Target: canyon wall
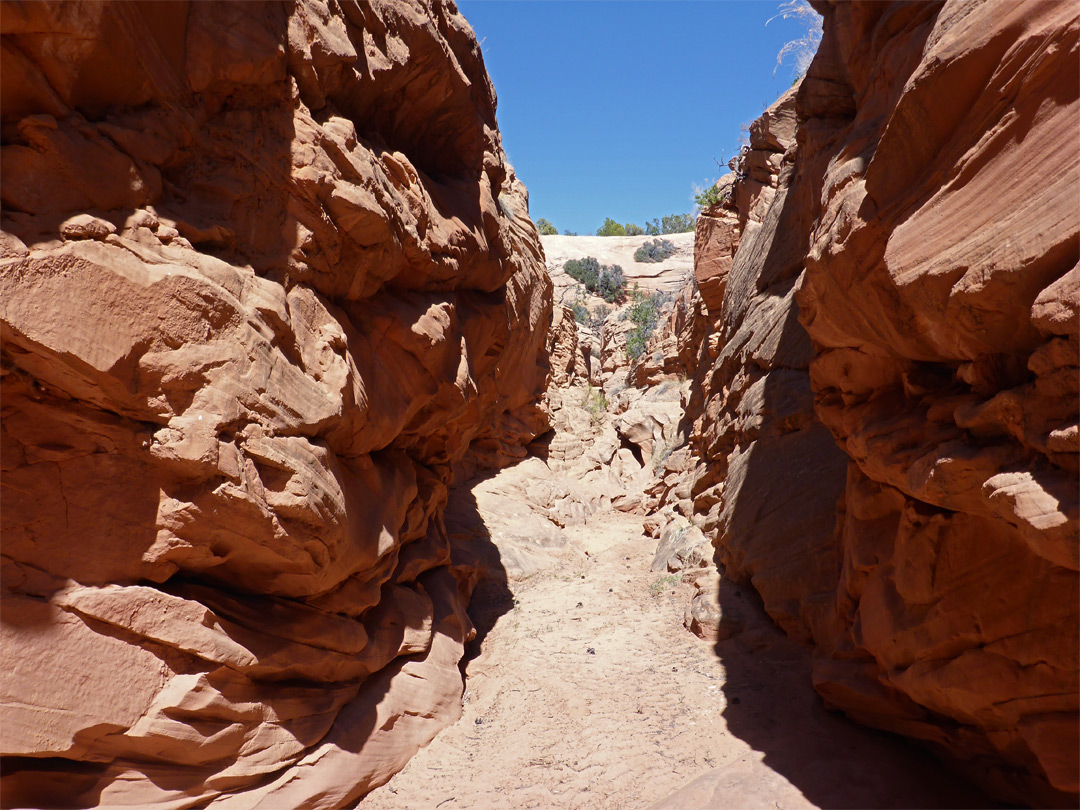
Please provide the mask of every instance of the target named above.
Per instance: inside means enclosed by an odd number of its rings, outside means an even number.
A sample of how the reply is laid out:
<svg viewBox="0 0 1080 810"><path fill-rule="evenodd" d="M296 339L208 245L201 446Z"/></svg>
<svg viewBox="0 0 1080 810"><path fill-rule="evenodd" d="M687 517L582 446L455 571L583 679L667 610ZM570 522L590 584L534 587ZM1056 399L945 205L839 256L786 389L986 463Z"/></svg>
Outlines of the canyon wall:
<svg viewBox="0 0 1080 810"><path fill-rule="evenodd" d="M695 455L703 465L693 489L695 510L703 515L702 528L714 536L719 558L731 577L752 579L771 616L790 634L807 641L824 630L832 605L838 560L833 537L836 502L842 490L845 461L827 429L815 418L808 366L814 351L800 323L794 297L802 268L803 250L812 220L797 187L792 188L795 172L796 92L791 90L775 102L750 128L750 144L738 161L739 173L727 198L700 217L696 264L705 319L712 323L707 340L691 339L700 347L695 388L702 393L692 398L687 409Z"/></svg>
<svg viewBox="0 0 1080 810"><path fill-rule="evenodd" d="M698 220L698 334L685 349L696 384L686 411L693 449L705 466L696 472L695 509L730 577L752 581L770 614L787 632L815 647L814 684L828 704L862 722L924 741L997 795L1036 806L1075 806L1078 789L1078 382L1080 171L1077 8L1069 3L814 3L825 17L823 41L805 79L755 123L729 196Z"/></svg>
<svg viewBox="0 0 1080 810"><path fill-rule="evenodd" d="M442 513L453 476L508 463L548 422L537 402L547 383L551 290L524 189L505 159L495 121L495 95L474 36L452 2L436 0L278 3L4 3L2 11L2 281L3 633L3 806L342 807L387 778L460 712L462 646L473 632L464 610L469 578L454 579Z"/></svg>

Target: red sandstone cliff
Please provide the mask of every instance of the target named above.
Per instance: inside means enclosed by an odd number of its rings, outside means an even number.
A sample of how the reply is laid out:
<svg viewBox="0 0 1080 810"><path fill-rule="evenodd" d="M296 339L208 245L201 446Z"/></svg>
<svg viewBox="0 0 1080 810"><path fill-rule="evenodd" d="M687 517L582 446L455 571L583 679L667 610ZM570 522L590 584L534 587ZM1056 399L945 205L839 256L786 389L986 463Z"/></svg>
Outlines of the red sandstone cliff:
<svg viewBox="0 0 1080 810"><path fill-rule="evenodd" d="M694 449L706 464L694 488L695 506L730 574L751 580L777 623L817 648L814 683L829 704L866 723L926 741L996 793L1036 806L1076 804L1078 789L1078 582L1077 431L1080 157L1077 8L1067 3L986 3L958 0L944 3L820 3L826 35L806 78L756 125L731 202L706 213L698 239L697 271L711 332L696 362L697 392L688 407Z"/></svg>
<svg viewBox="0 0 1080 810"><path fill-rule="evenodd" d="M450 561L442 515L453 469L503 464L547 424L535 401L546 385L551 291L524 189L507 164L496 127L494 93L472 33L451 2L424 0L305 3L5 3L3 7L2 117L3 537L3 791L7 806L340 807L387 778L460 711L460 656L471 629Z"/></svg>

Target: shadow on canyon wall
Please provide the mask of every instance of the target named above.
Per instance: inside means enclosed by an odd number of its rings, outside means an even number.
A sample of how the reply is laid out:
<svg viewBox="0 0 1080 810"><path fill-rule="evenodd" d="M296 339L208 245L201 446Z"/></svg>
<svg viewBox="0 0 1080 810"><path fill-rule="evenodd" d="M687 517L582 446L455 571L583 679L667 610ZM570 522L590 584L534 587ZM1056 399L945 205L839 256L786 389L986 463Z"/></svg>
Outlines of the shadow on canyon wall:
<svg viewBox="0 0 1080 810"><path fill-rule="evenodd" d="M920 747L900 737L865 728L827 710L812 686L810 649L802 642L830 631L843 552L835 531L849 460L815 416L808 368L815 351L800 321L794 291L801 278L823 167L810 164L784 178L760 229L745 235L729 275L723 316L725 337L735 348L714 370L714 390L726 392L726 407L747 424L730 430L734 445L725 458L709 461L723 467L724 485L716 564L722 575L717 595L721 616L715 652L726 670L724 719L730 732L764 755L764 762L821 808L999 807ZM751 385L740 379L744 375L761 388L760 402L748 401ZM718 772L716 799L723 799L723 776ZM759 421L749 422L740 413L751 408Z"/></svg>
<svg viewBox="0 0 1080 810"><path fill-rule="evenodd" d="M859 726L827 708L811 687L811 658L805 647L787 637L766 615L760 599L750 585L722 580L718 591L722 614L720 639L714 649L727 674L722 690L727 704L723 714L728 730L762 754L764 763L800 790L807 799L821 808L843 810L862 808L1001 808L917 745L897 736ZM716 799L722 799L722 777L717 783Z"/></svg>
<svg viewBox="0 0 1080 810"><path fill-rule="evenodd" d="M514 608L514 598L508 584L507 572L502 562L501 555L483 519L472 491L475 486L497 474L498 470L489 470L452 487L449 492L444 520L451 547L452 568L472 593L466 609L477 633L472 641L468 642L460 664L463 676L467 675L468 664L480 654L485 639L499 619Z"/></svg>

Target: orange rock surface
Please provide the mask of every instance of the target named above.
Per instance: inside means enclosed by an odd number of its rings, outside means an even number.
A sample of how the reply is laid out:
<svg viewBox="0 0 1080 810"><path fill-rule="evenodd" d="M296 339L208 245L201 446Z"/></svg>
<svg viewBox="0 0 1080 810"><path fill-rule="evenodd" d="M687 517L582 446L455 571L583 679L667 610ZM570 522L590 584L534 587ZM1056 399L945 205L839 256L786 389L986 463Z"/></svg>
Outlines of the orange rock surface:
<svg viewBox="0 0 1080 810"><path fill-rule="evenodd" d="M1077 60L1080 19L1073 3L1005 4L956 0L942 4L820 3L826 35L806 78L758 121L728 204L706 212L708 229L698 240L698 276L712 334L700 344L687 418L696 420L691 442L707 469L697 472L694 504L730 575L751 580L778 624L818 649L813 682L828 703L862 722L923 740L999 796L1037 806L1075 806L1078 793L1078 638L1078 295L1080 291L1080 145ZM797 135L783 126L767 137L785 104L798 115Z"/></svg>
<svg viewBox="0 0 1080 810"><path fill-rule="evenodd" d="M845 458L814 414L808 366L813 353L809 340L798 320L793 291L801 270L800 233L804 244L811 221L802 215L791 187L795 169L795 90L780 97L751 128L751 142L738 161L739 172L727 199L702 215L712 223L696 243L696 269L705 310L697 313L698 324L682 331L684 345L697 350L694 391L687 406L693 454L701 463L692 490L701 526L714 537L721 561L731 577L752 580L771 616L791 635L809 641L830 611L838 562L833 534L836 502L842 490ZM732 243L739 245L734 258L729 258ZM722 292L720 305L709 297Z"/></svg>
<svg viewBox="0 0 1080 810"><path fill-rule="evenodd" d="M856 718L940 745L1008 797L1039 805L1075 803L1080 789L1078 647L1078 345L1080 102L1080 15L1075 5L948 3L941 7L825 7L828 34L799 98L806 116L798 148L830 155L819 184L821 204L797 298L803 322L818 351L811 366L817 413L850 459L839 525L838 637L814 675L818 691ZM849 99L841 117L833 103L818 107L824 89Z"/></svg>
<svg viewBox="0 0 1080 810"><path fill-rule="evenodd" d="M525 194L500 146L493 91L472 31L451 5L420 0L328 3L3 4L2 153L3 502L2 717L4 806L341 807L386 779L460 712L460 656L472 629L464 610L467 587L452 576L442 512L453 476L513 460L548 421L537 401L547 382L551 289Z"/></svg>

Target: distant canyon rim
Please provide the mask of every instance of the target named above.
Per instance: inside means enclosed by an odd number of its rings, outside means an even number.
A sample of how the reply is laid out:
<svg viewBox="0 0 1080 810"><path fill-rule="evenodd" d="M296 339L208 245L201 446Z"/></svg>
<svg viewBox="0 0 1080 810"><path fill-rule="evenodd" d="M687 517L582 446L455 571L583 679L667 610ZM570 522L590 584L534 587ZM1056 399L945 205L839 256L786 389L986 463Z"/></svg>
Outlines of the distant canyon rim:
<svg viewBox="0 0 1080 810"><path fill-rule="evenodd" d="M824 35L806 74L749 126L749 142L690 233L667 235L672 252L655 264L633 258L647 237L540 237L497 125L495 93L473 31L451 0L4 3L0 3L0 529L0 804L7 808L348 808L1077 807L1080 787L1080 5L1066 2L949 0L922 3L813 0ZM567 261L590 257L622 268L627 288L605 299L566 272Z"/></svg>

